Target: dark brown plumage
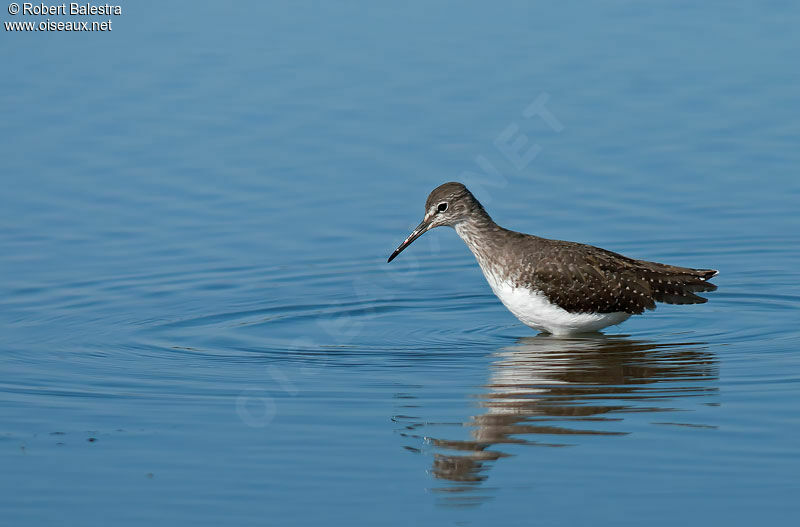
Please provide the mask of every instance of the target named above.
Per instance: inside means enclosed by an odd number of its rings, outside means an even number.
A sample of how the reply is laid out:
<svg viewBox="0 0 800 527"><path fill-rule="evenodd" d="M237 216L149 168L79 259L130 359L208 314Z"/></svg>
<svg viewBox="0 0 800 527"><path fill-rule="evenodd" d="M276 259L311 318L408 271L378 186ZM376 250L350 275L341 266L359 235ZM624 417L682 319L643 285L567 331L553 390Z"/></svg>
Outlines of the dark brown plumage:
<svg viewBox="0 0 800 527"><path fill-rule="evenodd" d="M647 309L654 309L656 302L675 304L694 304L708 301L694 293L713 291L717 286L706 281L717 274L716 270L687 268L634 259L600 248L573 242L547 239L498 228L502 235L494 237L499 243L493 244L493 249L479 250L487 260L498 266L503 265L497 256L501 254L505 262L517 262L516 266L505 265L510 281L516 285L539 290L553 303L572 313L603 313L622 312L639 315Z"/></svg>

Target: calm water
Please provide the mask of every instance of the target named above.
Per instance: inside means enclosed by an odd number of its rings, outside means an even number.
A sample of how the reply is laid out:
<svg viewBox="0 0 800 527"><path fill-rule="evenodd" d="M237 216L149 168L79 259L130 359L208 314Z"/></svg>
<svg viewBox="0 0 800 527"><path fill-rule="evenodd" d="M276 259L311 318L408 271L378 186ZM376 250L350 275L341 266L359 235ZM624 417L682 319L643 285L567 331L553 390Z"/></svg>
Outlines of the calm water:
<svg viewBox="0 0 800 527"><path fill-rule="evenodd" d="M366 2L339 5L238 3L235 8L191 3L129 2L108 34L1 33L4 72L0 79L0 523L10 525L88 524L385 525L715 525L786 524L800 512L800 265L800 71L796 66L800 9L793 3L657 7L615 1L597 9L571 3L533 9L522 2L487 8L462 3L379 6ZM389 266L384 260L419 220L428 190L453 179L467 181L499 224L525 232L591 243L641 258L722 270L707 305L665 306L594 338L558 339L538 335L516 321L492 295L470 254L453 232L441 228L426 235ZM537 154L514 161L498 149L523 134ZM524 113L537 100L550 114Z"/></svg>

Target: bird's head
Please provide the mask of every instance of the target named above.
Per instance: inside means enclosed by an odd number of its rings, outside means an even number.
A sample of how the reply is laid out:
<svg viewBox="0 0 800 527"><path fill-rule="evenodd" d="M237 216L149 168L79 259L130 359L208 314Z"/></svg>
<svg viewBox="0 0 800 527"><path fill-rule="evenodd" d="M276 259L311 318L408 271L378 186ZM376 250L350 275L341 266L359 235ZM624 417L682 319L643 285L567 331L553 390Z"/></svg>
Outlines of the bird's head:
<svg viewBox="0 0 800 527"><path fill-rule="evenodd" d="M427 231L440 226L448 226L453 227L466 220L473 214L483 209L479 202L463 184L456 182L448 182L434 189L429 195L426 201L423 220L388 258L390 263L394 258L414 241Z"/></svg>

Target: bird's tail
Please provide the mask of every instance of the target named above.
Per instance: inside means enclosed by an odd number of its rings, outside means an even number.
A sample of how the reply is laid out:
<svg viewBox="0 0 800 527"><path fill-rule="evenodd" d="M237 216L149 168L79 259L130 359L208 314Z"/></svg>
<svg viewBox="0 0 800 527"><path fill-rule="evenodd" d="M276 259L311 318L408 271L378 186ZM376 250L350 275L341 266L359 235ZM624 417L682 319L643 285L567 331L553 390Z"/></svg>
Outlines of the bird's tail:
<svg viewBox="0 0 800 527"><path fill-rule="evenodd" d="M687 268L651 262L647 262L643 277L650 287L653 299L657 301L672 304L690 304L705 303L707 299L694 294L700 292L707 292L716 290L717 286L707 281L720 273L716 270L710 269L699 269Z"/></svg>

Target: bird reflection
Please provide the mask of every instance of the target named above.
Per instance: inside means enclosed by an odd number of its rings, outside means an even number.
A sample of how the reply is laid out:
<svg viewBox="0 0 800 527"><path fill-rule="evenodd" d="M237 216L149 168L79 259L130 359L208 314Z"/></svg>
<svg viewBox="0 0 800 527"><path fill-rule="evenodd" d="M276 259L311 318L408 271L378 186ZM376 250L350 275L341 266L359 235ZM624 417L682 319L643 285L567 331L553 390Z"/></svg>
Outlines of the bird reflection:
<svg viewBox="0 0 800 527"><path fill-rule="evenodd" d="M556 447L578 444L588 436L626 435L624 416L633 412L654 412L676 410L691 397L701 397L716 393L717 365L713 354L705 349L704 343L659 343L604 336L574 339L563 339L541 335L520 339L515 346L498 350L490 367L490 378L485 391L477 395L478 405L484 411L463 424L471 428L469 440L460 440L425 437L436 449L432 470L433 477L458 484L441 490L470 490L487 478L487 470L497 459L509 455L502 452L502 445L515 444ZM405 429L423 428L425 422Z"/></svg>

